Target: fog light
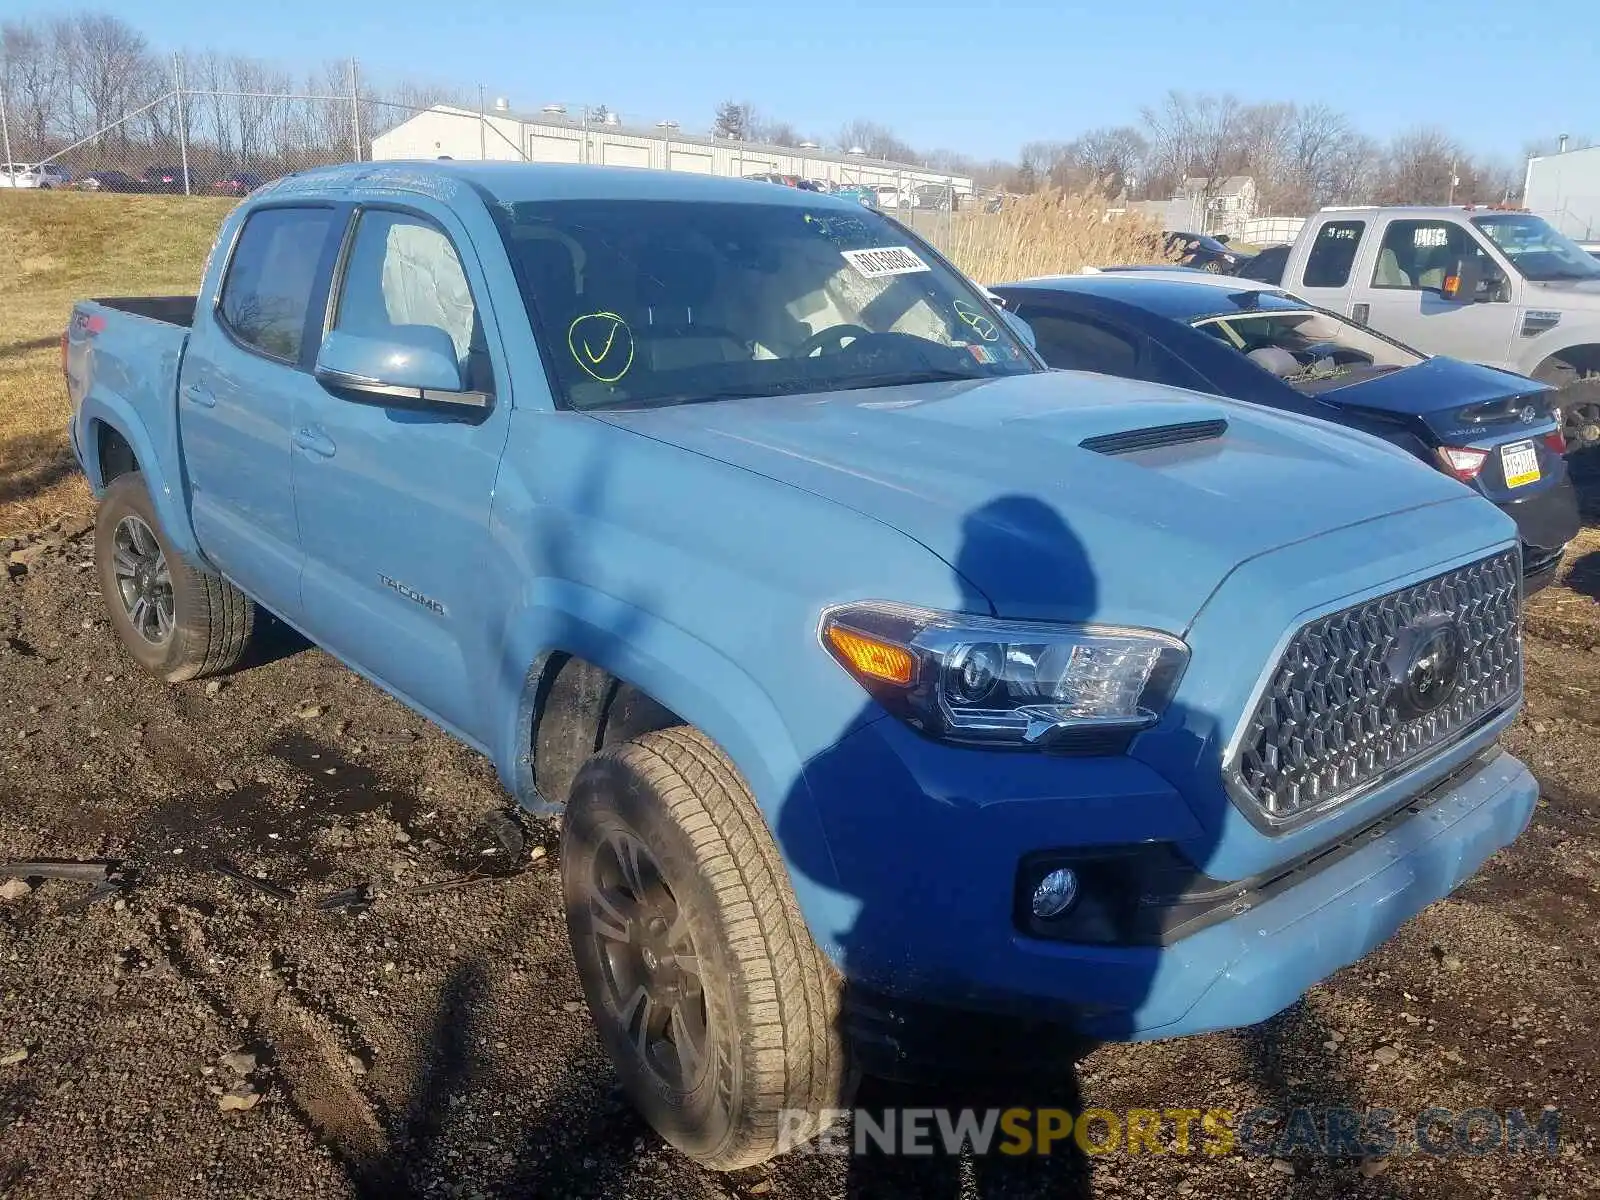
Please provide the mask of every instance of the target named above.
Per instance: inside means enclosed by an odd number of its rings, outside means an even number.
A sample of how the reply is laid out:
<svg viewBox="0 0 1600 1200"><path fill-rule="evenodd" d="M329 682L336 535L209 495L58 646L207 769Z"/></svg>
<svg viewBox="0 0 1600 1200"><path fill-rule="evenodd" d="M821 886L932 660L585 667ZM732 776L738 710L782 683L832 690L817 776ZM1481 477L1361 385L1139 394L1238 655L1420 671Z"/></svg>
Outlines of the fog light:
<svg viewBox="0 0 1600 1200"><path fill-rule="evenodd" d="M1075 872L1069 868L1058 868L1045 875L1034 890L1031 903L1032 912L1036 918L1047 920L1060 916L1074 903L1078 892L1078 881Z"/></svg>

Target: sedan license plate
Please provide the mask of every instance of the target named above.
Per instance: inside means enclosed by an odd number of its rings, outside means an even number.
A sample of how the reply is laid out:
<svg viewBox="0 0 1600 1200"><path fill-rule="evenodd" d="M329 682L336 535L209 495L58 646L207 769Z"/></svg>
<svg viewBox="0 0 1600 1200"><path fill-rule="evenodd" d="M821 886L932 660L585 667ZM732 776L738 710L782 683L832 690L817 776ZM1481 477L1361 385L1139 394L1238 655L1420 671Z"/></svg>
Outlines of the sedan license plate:
<svg viewBox="0 0 1600 1200"><path fill-rule="evenodd" d="M1502 446L1500 451L1502 468L1507 486L1513 488L1538 481L1541 475L1535 444L1531 441L1523 441Z"/></svg>

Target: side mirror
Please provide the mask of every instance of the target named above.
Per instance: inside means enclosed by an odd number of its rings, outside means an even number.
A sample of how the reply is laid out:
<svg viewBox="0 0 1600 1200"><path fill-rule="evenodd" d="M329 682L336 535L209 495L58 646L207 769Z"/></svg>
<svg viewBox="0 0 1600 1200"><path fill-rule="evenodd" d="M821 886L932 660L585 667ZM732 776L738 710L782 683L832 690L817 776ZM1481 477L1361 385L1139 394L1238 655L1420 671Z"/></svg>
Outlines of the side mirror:
<svg viewBox="0 0 1600 1200"><path fill-rule="evenodd" d="M1031 350L1037 351L1037 343L1035 333L1027 321L1008 309L1000 307L1001 314L1011 331Z"/></svg>
<svg viewBox="0 0 1600 1200"><path fill-rule="evenodd" d="M1442 283L1441 292L1445 299L1468 304L1475 302L1484 277L1481 259L1475 255L1468 255L1457 261Z"/></svg>
<svg viewBox="0 0 1600 1200"><path fill-rule="evenodd" d="M481 409L490 406L487 394L466 390L453 341L443 330L430 325L395 326L387 336L379 338L334 331L325 337L313 371L318 381L331 388L357 393L378 402L399 405L436 405Z"/></svg>

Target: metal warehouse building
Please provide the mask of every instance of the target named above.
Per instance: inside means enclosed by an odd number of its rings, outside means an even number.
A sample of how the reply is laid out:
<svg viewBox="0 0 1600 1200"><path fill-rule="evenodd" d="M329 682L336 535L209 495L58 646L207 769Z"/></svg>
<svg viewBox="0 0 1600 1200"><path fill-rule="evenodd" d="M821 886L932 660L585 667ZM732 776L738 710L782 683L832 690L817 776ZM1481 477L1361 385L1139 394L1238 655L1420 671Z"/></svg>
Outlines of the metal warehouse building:
<svg viewBox="0 0 1600 1200"><path fill-rule="evenodd" d="M1583 239L1600 238L1600 145L1584 149L1531 158L1528 163L1522 206L1543 216L1567 235Z"/></svg>
<svg viewBox="0 0 1600 1200"><path fill-rule="evenodd" d="M499 111L489 114L439 104L372 138L373 160L456 158L615 165L740 177L772 172L845 184L894 185L903 191L924 184L948 185L958 195L972 194L973 179L913 165L826 152L819 149L773 146L683 134L668 126L647 130L624 126L611 118L599 122L546 112L534 117Z"/></svg>

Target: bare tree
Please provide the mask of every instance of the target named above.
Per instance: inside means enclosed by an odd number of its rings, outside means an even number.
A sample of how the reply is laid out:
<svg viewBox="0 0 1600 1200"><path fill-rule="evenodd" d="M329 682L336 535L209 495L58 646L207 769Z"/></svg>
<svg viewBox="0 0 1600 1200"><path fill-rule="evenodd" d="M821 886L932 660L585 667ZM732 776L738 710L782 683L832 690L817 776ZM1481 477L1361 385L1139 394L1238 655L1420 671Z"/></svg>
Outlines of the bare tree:
<svg viewBox="0 0 1600 1200"><path fill-rule="evenodd" d="M13 21L0 24L0 74L3 78L14 151L32 159L48 153L51 135L64 133L61 122L67 85L66 62L58 47L50 25L40 22Z"/></svg>
<svg viewBox="0 0 1600 1200"><path fill-rule="evenodd" d="M1169 91L1159 104L1140 110L1150 146L1150 170L1153 180L1175 189L1182 186L1186 178L1203 180L1198 190L1203 201L1208 202L1218 193L1226 178L1244 164L1243 140L1245 131L1243 106L1234 95L1190 94L1175 90Z"/></svg>
<svg viewBox="0 0 1600 1200"><path fill-rule="evenodd" d="M836 136L836 143L839 149L847 151L860 147L868 157L905 162L916 161L919 157L913 148L902 140L887 126L867 119L857 118L841 128Z"/></svg>
<svg viewBox="0 0 1600 1200"><path fill-rule="evenodd" d="M797 146L804 138L790 122L779 120L771 121L757 118L752 120L751 125L752 140L772 145L790 147Z"/></svg>
<svg viewBox="0 0 1600 1200"><path fill-rule="evenodd" d="M1081 135L1071 144L1073 161L1085 184L1098 188L1109 196L1118 196L1130 187L1129 182L1141 169L1150 146L1138 129L1128 126L1094 128Z"/></svg>
<svg viewBox="0 0 1600 1200"><path fill-rule="evenodd" d="M1458 185L1452 182L1466 157L1458 143L1442 130L1434 127L1418 127L1395 136L1388 146L1381 195L1383 202L1395 204L1444 204L1450 201Z"/></svg>
<svg viewBox="0 0 1600 1200"><path fill-rule="evenodd" d="M147 43L141 34L121 18L107 14L89 14L79 15L74 21L76 36L73 82L84 103L87 117L96 131L104 130L99 141L127 143L130 131L123 125L108 129L147 99L146 88L150 73Z"/></svg>

